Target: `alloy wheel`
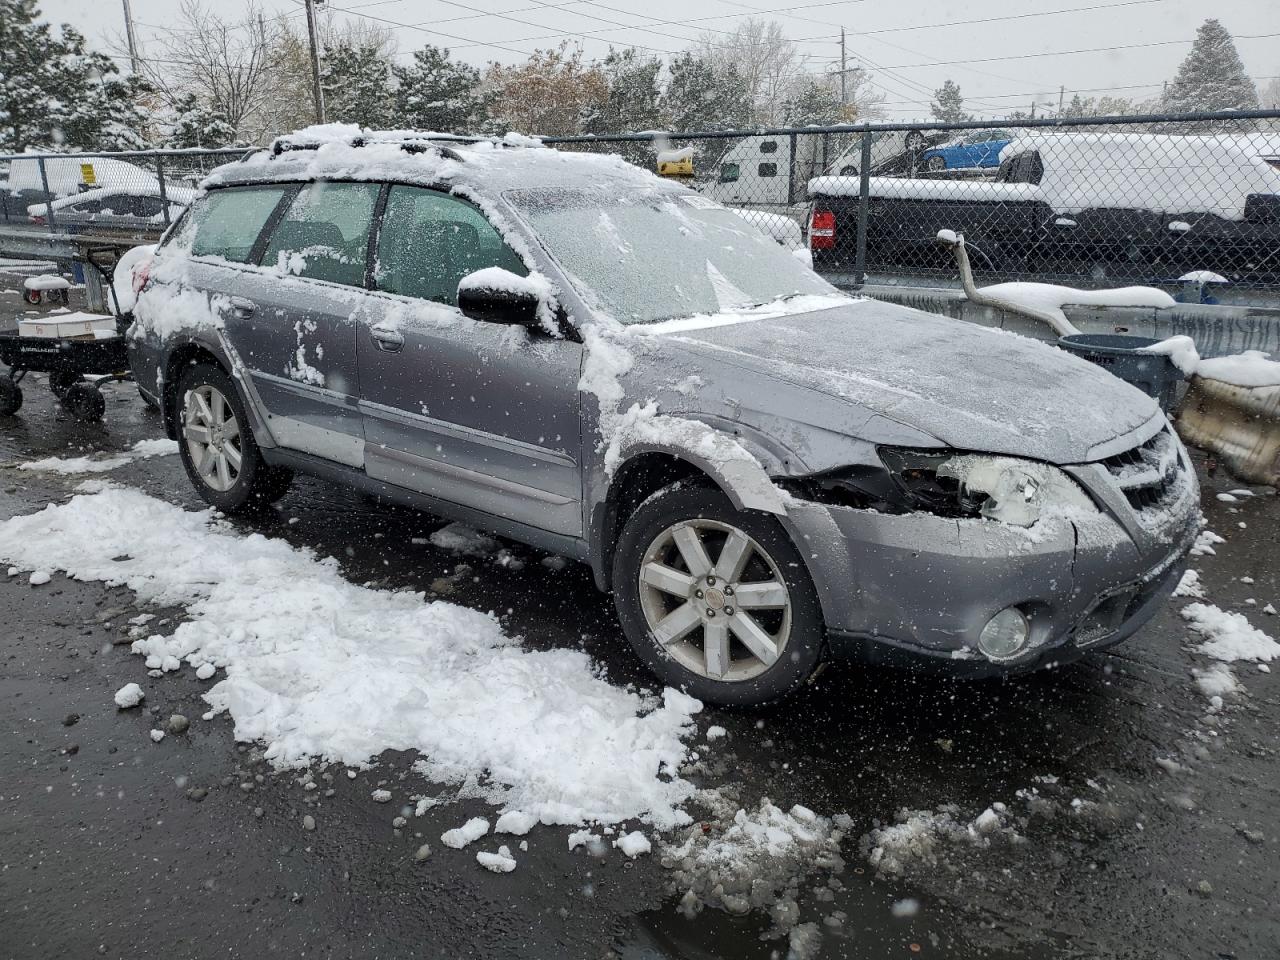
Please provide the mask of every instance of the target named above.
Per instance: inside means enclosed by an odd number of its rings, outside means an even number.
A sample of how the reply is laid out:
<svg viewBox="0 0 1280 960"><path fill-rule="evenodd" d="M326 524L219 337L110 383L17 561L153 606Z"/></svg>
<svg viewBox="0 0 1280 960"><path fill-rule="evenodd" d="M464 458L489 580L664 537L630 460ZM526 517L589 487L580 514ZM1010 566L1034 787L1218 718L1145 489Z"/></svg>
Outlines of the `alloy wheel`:
<svg viewBox="0 0 1280 960"><path fill-rule="evenodd" d="M785 651L791 633L792 609L790 593L776 562L758 542L733 525L709 519L683 520L662 531L646 549L639 573L639 601L649 631L666 652L687 669L709 679L737 682L753 679L769 669Z"/></svg>
<svg viewBox="0 0 1280 960"><path fill-rule="evenodd" d="M236 484L240 476L243 453L241 429L234 411L224 394L214 386L206 384L194 388L187 393L184 403L183 433L192 465L201 481L215 491L226 492Z"/></svg>

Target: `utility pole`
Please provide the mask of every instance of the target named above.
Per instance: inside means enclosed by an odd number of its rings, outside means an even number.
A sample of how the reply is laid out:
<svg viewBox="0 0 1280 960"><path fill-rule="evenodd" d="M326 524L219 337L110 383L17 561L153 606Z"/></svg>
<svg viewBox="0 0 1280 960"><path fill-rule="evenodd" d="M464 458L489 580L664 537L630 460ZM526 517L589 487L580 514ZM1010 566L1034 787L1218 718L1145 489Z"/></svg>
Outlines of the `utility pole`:
<svg viewBox="0 0 1280 960"><path fill-rule="evenodd" d="M139 65L134 26L131 10L130 0L123 0L123 6L128 50L130 58L132 73L137 74Z"/></svg>
<svg viewBox="0 0 1280 960"><path fill-rule="evenodd" d="M319 57L316 20L314 10L315 5L323 3L323 0L305 0L305 6L309 40L315 117L317 123L325 123L324 101L320 78Z"/></svg>
<svg viewBox="0 0 1280 960"><path fill-rule="evenodd" d="M1058 109L1058 117L1061 118L1063 114L1063 106L1065 90L1065 85L1060 85L1060 91Z"/></svg>
<svg viewBox="0 0 1280 960"><path fill-rule="evenodd" d="M842 106L847 105L846 64L846 54L845 31L841 26L840 43L840 97Z"/></svg>
<svg viewBox="0 0 1280 960"><path fill-rule="evenodd" d="M1030 119L1032 120L1036 119L1036 102L1033 100L1031 104L1030 111Z"/></svg>

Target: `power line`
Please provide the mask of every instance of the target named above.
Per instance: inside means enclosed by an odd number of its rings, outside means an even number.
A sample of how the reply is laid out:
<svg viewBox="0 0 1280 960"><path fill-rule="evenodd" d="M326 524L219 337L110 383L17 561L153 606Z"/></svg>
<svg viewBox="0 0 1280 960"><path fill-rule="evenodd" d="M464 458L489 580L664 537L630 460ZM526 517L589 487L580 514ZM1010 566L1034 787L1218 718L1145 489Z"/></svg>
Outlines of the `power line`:
<svg viewBox="0 0 1280 960"><path fill-rule="evenodd" d="M1044 57L1073 55L1194 43L1194 39L1180 39L1132 44L1058 51L1046 51L1033 53L951 61L936 61L912 64L896 64L882 69L908 69L1013 60L1037 59ZM1233 38L1239 40L1265 39L1280 36L1280 32L1257 35L1238 35Z"/></svg>

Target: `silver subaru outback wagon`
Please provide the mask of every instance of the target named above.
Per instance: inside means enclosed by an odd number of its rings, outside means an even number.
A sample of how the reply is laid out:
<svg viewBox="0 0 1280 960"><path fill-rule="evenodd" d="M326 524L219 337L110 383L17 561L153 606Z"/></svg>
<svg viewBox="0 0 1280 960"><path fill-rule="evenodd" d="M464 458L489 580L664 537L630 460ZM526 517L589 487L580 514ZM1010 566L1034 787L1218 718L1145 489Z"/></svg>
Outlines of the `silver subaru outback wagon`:
<svg viewBox="0 0 1280 960"><path fill-rule="evenodd" d="M660 679L713 703L760 704L798 687L827 655L924 665L971 676L1018 672L1067 661L1130 637L1173 591L1199 523L1199 489L1185 449L1154 401L1099 368L1031 339L841 293L728 209L612 157L553 151L525 141L460 141L420 134L342 134L321 128L293 135L216 171L153 256L134 269L133 367L145 396L160 406L192 482L206 502L230 512L280 499L297 472L329 479L588 563L600 588L612 591L622 627L636 653Z"/></svg>

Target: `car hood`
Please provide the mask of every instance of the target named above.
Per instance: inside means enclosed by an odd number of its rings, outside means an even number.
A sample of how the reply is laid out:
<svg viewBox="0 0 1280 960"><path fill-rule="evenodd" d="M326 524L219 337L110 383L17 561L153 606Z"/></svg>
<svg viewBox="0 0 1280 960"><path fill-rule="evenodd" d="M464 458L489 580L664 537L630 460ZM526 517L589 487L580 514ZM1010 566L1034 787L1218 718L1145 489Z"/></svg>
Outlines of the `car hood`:
<svg viewBox="0 0 1280 960"><path fill-rule="evenodd" d="M920 431L953 448L1022 456L1060 464L1088 461L1092 449L1147 424L1160 410L1152 398L1095 365L1042 342L1022 336L900 306L859 299L843 306L803 314L674 331L661 335L673 346L702 356L692 360L706 369L725 363L762 378L784 382L829 398L847 409L852 404ZM742 402L761 410L762 400L742 398Z"/></svg>

